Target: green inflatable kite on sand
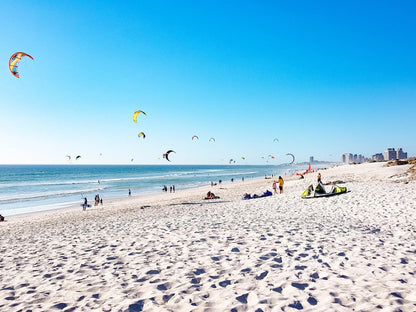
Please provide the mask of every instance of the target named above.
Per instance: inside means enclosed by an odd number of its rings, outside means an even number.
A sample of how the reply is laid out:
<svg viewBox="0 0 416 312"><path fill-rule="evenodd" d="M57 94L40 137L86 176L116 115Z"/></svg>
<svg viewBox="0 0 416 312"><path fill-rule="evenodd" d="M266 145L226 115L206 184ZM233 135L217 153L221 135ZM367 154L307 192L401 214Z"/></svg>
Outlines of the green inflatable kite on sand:
<svg viewBox="0 0 416 312"><path fill-rule="evenodd" d="M311 185L302 193L301 197L305 199L308 198L315 198L331 196L342 194L347 192L347 188L345 187L340 187L334 184L330 192L326 192L326 191L322 183L319 183L314 190L313 185Z"/></svg>

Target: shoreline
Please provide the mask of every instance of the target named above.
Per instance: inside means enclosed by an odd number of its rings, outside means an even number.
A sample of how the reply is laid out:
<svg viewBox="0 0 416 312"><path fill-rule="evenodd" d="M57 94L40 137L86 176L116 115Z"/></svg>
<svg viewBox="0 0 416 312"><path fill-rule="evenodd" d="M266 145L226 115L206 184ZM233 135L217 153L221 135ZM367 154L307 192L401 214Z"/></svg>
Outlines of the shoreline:
<svg viewBox="0 0 416 312"><path fill-rule="evenodd" d="M76 210L80 204L84 201L80 199L78 204L63 203L49 204L52 205L57 206L57 208L52 208L35 211L21 212L9 215L5 214L4 217L10 218L16 216L21 216L33 214L44 213L56 211L72 210ZM154 191L147 191L141 195L131 196L131 198L148 198L154 196L165 195L170 194L170 192L166 192L153 190ZM220 184L216 181L212 181L218 185L236 184L241 182L242 175L238 175L234 178L234 182L229 181L231 180L224 181ZM189 190L202 188L203 190L207 186L211 187L207 180L207 184L202 186L200 185L195 186L187 187L183 189L176 190L176 192ZM130 197L113 197L108 199L103 199L105 203L113 203L116 201L126 199ZM261 180L265 177L255 177L247 176L243 178L247 181L256 180ZM91 194L89 199L88 197L88 203L92 206L88 209L97 208L102 205L94 206L93 204L94 202L91 197ZM283 177L289 177L294 176L294 174L290 174ZM289 172L293 170L298 171L293 169L291 170L287 169L284 171ZM31 207L26 207L25 210L31 210ZM203 182L200 181L199 182L195 182L195 184L199 184ZM101 195L98 190L97 193ZM333 166L335 164L330 164Z"/></svg>
<svg viewBox="0 0 416 312"><path fill-rule="evenodd" d="M233 167L230 172L226 171L220 172L225 169L216 170L212 173L205 170L210 170L212 166L207 166L208 169L200 168L193 177L185 174L182 177L182 169L174 170L172 179L169 171L165 173L167 175L158 176L154 182L148 182L142 183L141 181L151 181L152 177L148 172L142 177L140 175L132 175L127 172L125 176L122 172L114 172L115 178L106 168L102 173L105 177L98 180L98 184L88 185L87 189L97 187L97 191L87 190L81 193L74 192L70 189L62 189L62 194L54 191L57 195L49 198L46 194L44 200L35 200L33 203L30 196L26 199L24 190L13 190L9 191L17 197L9 196L3 192L3 198L9 198L14 200L9 206L4 199L0 205L2 214L7 217L14 215L25 214L40 211L45 211L63 209L77 205L84 197L88 198L89 202L93 201L95 194L99 194L105 201L122 198L127 195L127 191L130 187L133 193L140 196L153 195L158 194L164 184L171 185L175 184L177 188L188 189L203 186L208 184L212 181L217 182L219 179L226 180L222 183L227 183L232 177L236 182L243 177L250 179L257 177L263 177L263 174L269 171L272 173L277 170L287 172L288 168L273 167L264 166L264 170L257 167L257 172L250 172L251 166L246 166L239 172L240 169ZM90 183L97 180L97 174L94 172L90 178L72 181L70 176L64 185L84 183ZM32 192L40 192L35 197L42 197L44 190L33 190ZM138 181L130 185L123 182L132 179ZM111 181L122 181L120 185L111 184ZM45 185L50 185L55 186L47 180ZM20 197L22 198L21 202L14 202ZM70 196L60 196L67 193L71 194ZM178 172L180 173L177 179L174 177ZM100 185L100 180L107 183ZM61 181L57 180L58 186ZM218 175L215 171L220 171ZM27 195L31 195L30 190ZM258 174L253 176L253 173Z"/></svg>
<svg viewBox="0 0 416 312"><path fill-rule="evenodd" d="M96 206L91 205L91 207L86 209L86 212L91 211L97 212L102 211L106 212L109 209L117 209L116 206L121 205L123 206L128 205L161 205L166 202L171 205L176 201L189 197L195 200L202 200L208 191L219 193L228 186L232 186L234 188L240 187L242 185L249 185L253 183L258 184L264 181L270 184L270 189L273 180L257 177L259 178L247 178L243 181L239 180L234 182L228 181L212 186L208 184L205 186L199 186L176 190L173 193L161 191L157 193L152 193L141 195L112 198L104 201L103 205L100 204ZM46 210L29 212L7 216L7 220L25 218L33 216L53 215L57 213L70 213L79 212L83 213L81 205L83 200L79 200L79 205L71 205L66 207ZM287 177L293 177L293 175Z"/></svg>

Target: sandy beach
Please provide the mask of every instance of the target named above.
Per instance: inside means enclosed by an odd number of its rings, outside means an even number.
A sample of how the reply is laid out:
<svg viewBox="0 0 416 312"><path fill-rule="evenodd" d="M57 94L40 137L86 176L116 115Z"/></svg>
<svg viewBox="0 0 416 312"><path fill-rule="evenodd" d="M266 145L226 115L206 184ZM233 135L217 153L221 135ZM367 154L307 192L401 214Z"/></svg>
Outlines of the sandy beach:
<svg viewBox="0 0 416 312"><path fill-rule="evenodd" d="M327 198L303 199L299 196L307 186L316 182L316 172L306 175L302 181L295 176L285 178L284 193L258 199L241 200L243 193L262 194L266 189L272 190L272 180L256 179L167 193L109 201L85 211L78 207L10 217L0 224L1 244L0 277L0 311L299 311L416 311L416 183L406 172L411 165L384 167L385 163L368 163L359 165L344 165L320 171L324 182L339 181L339 185L348 187L348 193ZM221 198L214 200L202 200L209 189Z"/></svg>

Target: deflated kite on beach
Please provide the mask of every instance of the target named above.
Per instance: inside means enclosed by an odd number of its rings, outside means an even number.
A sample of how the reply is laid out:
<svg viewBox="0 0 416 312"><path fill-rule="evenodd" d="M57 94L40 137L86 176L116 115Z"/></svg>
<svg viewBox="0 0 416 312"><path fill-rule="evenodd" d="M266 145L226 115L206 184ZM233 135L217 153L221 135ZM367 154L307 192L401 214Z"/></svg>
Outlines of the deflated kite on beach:
<svg viewBox="0 0 416 312"><path fill-rule="evenodd" d="M326 197L329 196L339 195L347 192L347 188L345 187L340 187L334 184L330 192L326 192L326 191L322 183L318 183L314 190L313 185L311 185L303 192L301 196L303 199L312 198Z"/></svg>

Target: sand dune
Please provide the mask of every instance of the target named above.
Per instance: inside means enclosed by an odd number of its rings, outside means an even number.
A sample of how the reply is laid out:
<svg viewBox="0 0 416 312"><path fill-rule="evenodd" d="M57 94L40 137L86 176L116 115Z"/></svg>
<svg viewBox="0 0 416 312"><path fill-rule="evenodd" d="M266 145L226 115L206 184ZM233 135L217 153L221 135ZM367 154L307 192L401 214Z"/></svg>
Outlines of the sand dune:
<svg viewBox="0 0 416 312"><path fill-rule="evenodd" d="M0 280L0 311L283 311L375 311L416 311L416 183L404 174L409 166L384 167L379 163L370 164L341 166L321 171L323 181L343 181L350 193L327 198L302 200L299 196L305 188L316 180L316 173L306 175L304 180L286 177L284 194L244 201L240 199L244 192L260 194L271 187L271 180L249 180L153 196L137 197L111 201L83 212L80 207L12 217L0 225L1 243ZM211 189L220 199L211 201L201 199Z"/></svg>

